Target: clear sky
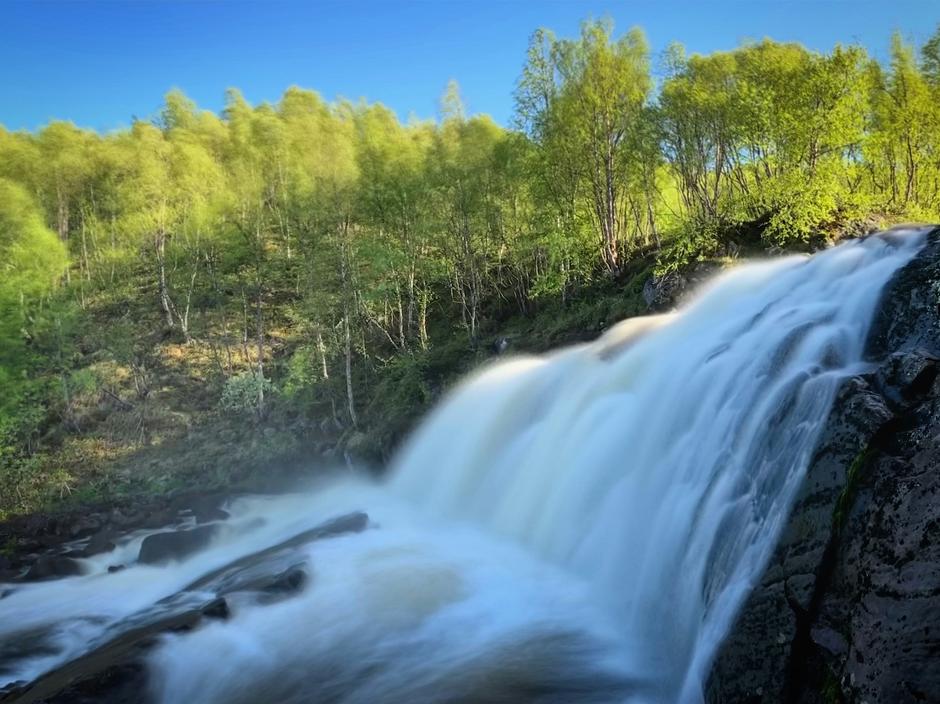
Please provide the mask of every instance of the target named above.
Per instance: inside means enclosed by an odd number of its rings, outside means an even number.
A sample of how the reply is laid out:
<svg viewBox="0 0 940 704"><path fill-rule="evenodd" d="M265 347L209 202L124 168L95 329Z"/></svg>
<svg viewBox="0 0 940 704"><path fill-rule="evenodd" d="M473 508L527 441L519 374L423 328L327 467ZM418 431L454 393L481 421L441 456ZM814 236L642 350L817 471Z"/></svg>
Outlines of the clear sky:
<svg viewBox="0 0 940 704"><path fill-rule="evenodd" d="M770 38L799 41L814 49L827 49L837 42L859 42L883 59L893 29L921 44L940 22L940 0L701 0L694 2L639 0L576 1L468 0L357 1L189 1L128 0L121 2L0 0L0 123L10 129L35 128L52 118L69 119L81 126L107 130L128 125L133 117L154 116L167 89L179 87L205 109L219 110L227 87L239 87L250 102L276 101L284 89L293 84L317 90L326 97L364 98L385 103L402 116L433 117L447 80L457 78L470 112L487 112L504 125L512 116L512 92L522 65L529 34L542 25L561 35L574 35L582 18L610 16L619 31L637 24L645 29L655 54L675 39L697 52L732 48L744 39Z"/></svg>

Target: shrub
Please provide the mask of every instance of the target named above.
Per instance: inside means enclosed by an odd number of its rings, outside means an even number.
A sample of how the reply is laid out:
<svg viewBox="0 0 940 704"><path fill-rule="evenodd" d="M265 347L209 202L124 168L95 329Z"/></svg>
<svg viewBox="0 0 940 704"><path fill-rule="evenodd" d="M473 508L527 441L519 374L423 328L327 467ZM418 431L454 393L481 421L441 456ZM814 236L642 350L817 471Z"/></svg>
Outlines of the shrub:
<svg viewBox="0 0 940 704"><path fill-rule="evenodd" d="M249 412L257 412L259 408L259 390L266 396L274 392L274 387L271 381L252 371L241 373L227 379L224 385L220 401L220 408L225 411L240 413Z"/></svg>
<svg viewBox="0 0 940 704"><path fill-rule="evenodd" d="M702 222L689 222L682 226L671 239L670 244L660 253L654 272L655 276L660 277L683 269L693 262L705 260L714 255L719 250L721 225L714 221L704 221Z"/></svg>

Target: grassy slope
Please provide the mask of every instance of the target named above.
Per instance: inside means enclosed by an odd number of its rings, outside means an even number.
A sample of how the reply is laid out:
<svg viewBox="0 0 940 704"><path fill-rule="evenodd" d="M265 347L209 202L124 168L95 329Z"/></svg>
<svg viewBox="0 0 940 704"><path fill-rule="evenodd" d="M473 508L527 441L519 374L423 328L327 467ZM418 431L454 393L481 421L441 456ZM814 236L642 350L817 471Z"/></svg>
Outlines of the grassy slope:
<svg viewBox="0 0 940 704"><path fill-rule="evenodd" d="M71 367L69 408L53 409L51 423L42 439L26 492L15 508L0 506L0 513L47 509L122 496L260 482L274 474L324 462L339 463L347 452L375 462L385 458L441 394L466 372L494 356L492 343L503 335L510 340L510 351L537 353L594 337L618 320L646 312L641 292L653 265L649 258L635 261L617 282L607 281L579 291L565 300L544 300L530 315L492 313L473 345L462 328L451 326L431 330L432 347L382 362L360 360L355 372L361 428L356 432L332 421L326 405L275 394L265 419L219 411L223 379L218 350L204 340L187 344L164 334L151 296L129 291L119 298L89 300L75 324L77 344ZM273 304L265 364L277 383L296 344L281 306ZM247 368L239 344L230 346L234 371Z"/></svg>

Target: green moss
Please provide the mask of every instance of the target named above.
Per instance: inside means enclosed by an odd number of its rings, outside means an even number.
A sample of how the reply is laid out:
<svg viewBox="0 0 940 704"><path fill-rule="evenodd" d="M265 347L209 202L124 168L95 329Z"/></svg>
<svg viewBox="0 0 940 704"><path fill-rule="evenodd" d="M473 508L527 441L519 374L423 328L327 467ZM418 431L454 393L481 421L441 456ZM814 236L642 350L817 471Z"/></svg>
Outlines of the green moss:
<svg viewBox="0 0 940 704"><path fill-rule="evenodd" d="M826 667L823 681L819 691L821 699L824 704L844 704L845 701L839 679Z"/></svg>
<svg viewBox="0 0 940 704"><path fill-rule="evenodd" d="M841 532L853 504L862 475L871 457L872 452L870 447L865 447L855 456L846 473L845 485L837 500L833 515L832 524L835 531Z"/></svg>

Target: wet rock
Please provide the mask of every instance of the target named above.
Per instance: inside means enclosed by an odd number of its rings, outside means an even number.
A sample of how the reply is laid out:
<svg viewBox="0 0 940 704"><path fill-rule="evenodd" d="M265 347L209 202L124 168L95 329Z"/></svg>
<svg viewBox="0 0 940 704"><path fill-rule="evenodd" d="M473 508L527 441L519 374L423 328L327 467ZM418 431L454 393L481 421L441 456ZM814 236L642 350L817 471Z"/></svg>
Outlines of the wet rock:
<svg viewBox="0 0 940 704"><path fill-rule="evenodd" d="M265 588L266 591L273 592L293 592L297 591L303 587L307 580L307 574L305 570L300 567L293 567L280 574L275 576Z"/></svg>
<svg viewBox="0 0 940 704"><path fill-rule="evenodd" d="M887 288L868 341L868 355L876 367L872 373L849 380L841 390L787 526L760 584L755 588L718 655L707 688L708 702L727 702L828 704L832 702L880 704L940 702L940 517L940 268L940 231L935 231L921 255L897 274Z"/></svg>
<svg viewBox="0 0 940 704"><path fill-rule="evenodd" d="M211 589L220 594L224 594L239 591L250 591L269 588L271 579L270 575L285 568L285 564L290 565L286 570L301 569L303 565L298 565L292 551L298 547L314 541L336 537L344 534L360 532L369 526L369 516L362 512L354 512L327 521L278 544L252 554L245 556L207 574L187 586L185 590Z"/></svg>
<svg viewBox="0 0 940 704"><path fill-rule="evenodd" d="M41 581L79 575L83 572L78 562L72 558L61 556L45 555L38 558L22 579L26 581Z"/></svg>
<svg viewBox="0 0 940 704"><path fill-rule="evenodd" d="M369 516L363 512L357 511L330 519L311 529L302 533L291 541L299 540L306 542L316 539L322 539L350 533L356 533L365 530L369 524Z"/></svg>
<svg viewBox="0 0 940 704"><path fill-rule="evenodd" d="M86 558L103 553L112 551L116 548L115 540L117 536L110 528L106 528L93 534L82 548L74 552L74 557Z"/></svg>
<svg viewBox="0 0 940 704"><path fill-rule="evenodd" d="M659 310L668 308L674 303L673 299L675 294L685 285L681 276L676 273L672 273L661 276L651 276L645 283L642 292L645 303L650 310Z"/></svg>
<svg viewBox="0 0 940 704"><path fill-rule="evenodd" d="M141 544L138 560L141 564L154 565L180 560L193 554L206 546L218 532L218 525L210 524L186 530L178 530L161 532L146 537Z"/></svg>
<svg viewBox="0 0 940 704"><path fill-rule="evenodd" d="M142 662L132 661L113 665L88 677L79 680L56 694L41 700L46 704L139 704L148 700L141 695L147 691L148 682L146 666Z"/></svg>
<svg viewBox="0 0 940 704"><path fill-rule="evenodd" d="M921 349L894 353L879 368L879 385L895 404L914 400L930 392L940 370L940 360L928 351Z"/></svg>
<svg viewBox="0 0 940 704"><path fill-rule="evenodd" d="M642 294L648 310L655 312L667 311L680 305L684 302L691 292L698 290L704 283L722 270L723 266L717 262L702 262L685 270L681 274L677 272L672 272L659 276L651 276L644 284Z"/></svg>
<svg viewBox="0 0 940 704"><path fill-rule="evenodd" d="M208 618L225 620L229 618L230 612L226 599L222 598L217 598L202 608L201 613Z"/></svg>
<svg viewBox="0 0 940 704"><path fill-rule="evenodd" d="M156 529L174 525L179 523L178 512L169 505L161 505L142 511L142 515L138 520L136 524L137 527L148 529Z"/></svg>
<svg viewBox="0 0 940 704"><path fill-rule="evenodd" d="M111 639L29 683L19 683L0 693L0 702L7 704L102 702L106 704L126 704L143 701L142 693L147 691L146 655L163 633L185 633L199 627L208 619L229 619L230 605L223 594L200 604L194 590L235 591L257 592L259 604L268 604L288 597L303 589L308 579L306 564L286 561L294 558L297 548L310 542L364 530L369 522L367 514L356 512L331 519L277 545L241 559L208 575L181 592L161 600L153 611L130 617ZM142 560L173 559L205 545L217 529L218 525L205 525L188 530L168 531L148 536L141 545ZM26 646L36 649L48 647L45 633L23 634L10 644L19 652ZM109 571L116 571L124 566L112 566ZM0 643L0 661L4 654ZM270 569L281 564L281 569Z"/></svg>
<svg viewBox="0 0 940 704"><path fill-rule="evenodd" d="M141 519L140 515L132 510L116 508L111 511L109 518L109 522L118 528L124 528L128 529L136 527Z"/></svg>
<svg viewBox="0 0 940 704"><path fill-rule="evenodd" d="M21 680L17 680L0 687L0 702L8 701L8 697L12 697L12 695L19 692L27 683Z"/></svg>
<svg viewBox="0 0 940 704"><path fill-rule="evenodd" d="M192 515L199 524L213 521L226 520L229 516L228 512L221 508L227 497L221 494L206 494L208 495L189 496L183 497L174 502L175 509L183 515Z"/></svg>
<svg viewBox="0 0 940 704"><path fill-rule="evenodd" d="M205 617L220 618L223 611L227 616L227 605L219 604L225 600L214 600L202 606L175 611L153 618L138 626L122 632L83 655L43 675L30 683L12 687L0 700L4 704L73 704L77 702L95 702L101 704L129 704L144 701L147 683L144 661L146 654L155 644L160 634L193 630Z"/></svg>
<svg viewBox="0 0 940 704"><path fill-rule="evenodd" d="M26 569L15 562L11 560L6 560L3 567L0 570L0 585L16 581L24 574Z"/></svg>
<svg viewBox="0 0 940 704"><path fill-rule="evenodd" d="M97 531L101 528L101 518L94 514L76 517L69 527L69 532L72 538L76 538L91 534Z"/></svg>
<svg viewBox="0 0 940 704"><path fill-rule="evenodd" d="M308 582L308 573L304 565L297 565L289 568L280 573L258 581L254 586L258 593L257 602L265 605L275 603L290 597L300 592Z"/></svg>
<svg viewBox="0 0 940 704"><path fill-rule="evenodd" d="M191 493L173 498L165 496L128 498L117 503L87 506L57 513L44 513L16 517L6 522L0 522L0 544L5 548L2 558L8 562L0 565L0 582L18 581L42 557L56 556L81 559L112 551L123 534L142 529L169 529L182 525L201 524L225 519L228 515L221 507L228 498L227 494L215 492L208 494Z"/></svg>

